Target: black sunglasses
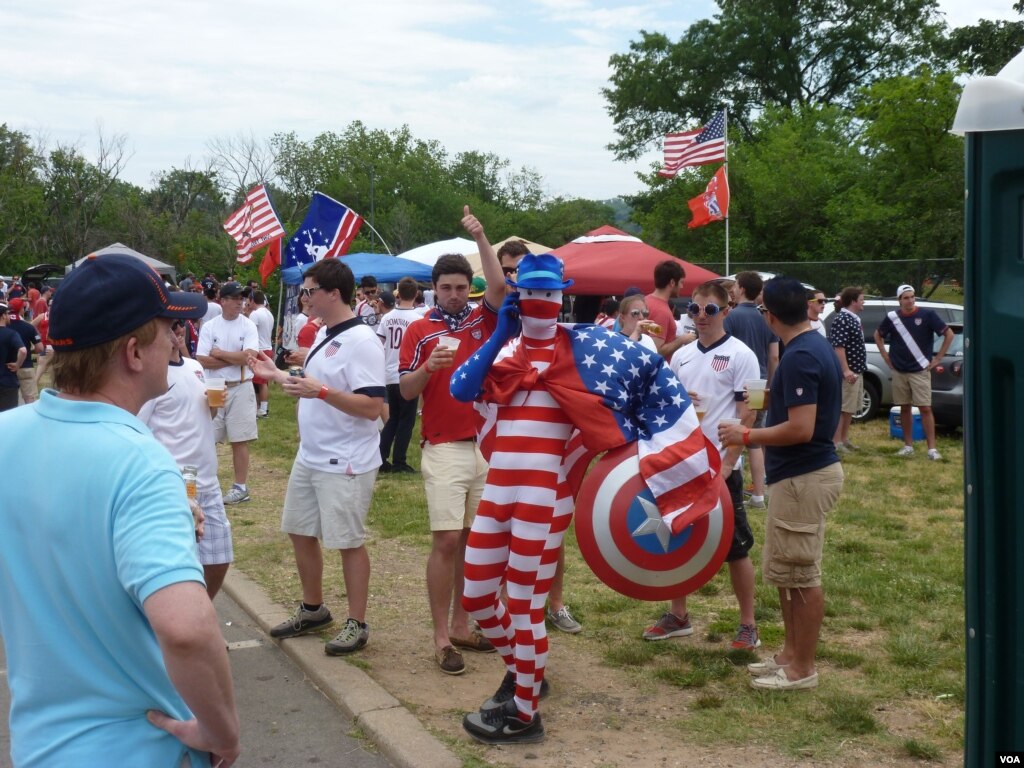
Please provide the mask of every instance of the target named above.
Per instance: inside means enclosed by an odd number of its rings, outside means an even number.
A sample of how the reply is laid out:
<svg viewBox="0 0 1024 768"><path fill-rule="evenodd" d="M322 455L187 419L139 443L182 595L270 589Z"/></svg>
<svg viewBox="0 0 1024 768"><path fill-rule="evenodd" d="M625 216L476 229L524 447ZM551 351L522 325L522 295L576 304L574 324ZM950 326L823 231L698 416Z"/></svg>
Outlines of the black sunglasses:
<svg viewBox="0 0 1024 768"><path fill-rule="evenodd" d="M706 317L714 317L722 310L717 304L710 302L703 306L703 307L695 302L693 302L688 305L687 311L690 316L695 318L700 316L702 309Z"/></svg>
<svg viewBox="0 0 1024 768"><path fill-rule="evenodd" d="M518 268L516 267L503 266L502 269L504 275L506 276L514 274L517 272Z"/></svg>
<svg viewBox="0 0 1024 768"><path fill-rule="evenodd" d="M171 325L171 330L176 331L184 327L183 321L178 320L174 320Z"/></svg>

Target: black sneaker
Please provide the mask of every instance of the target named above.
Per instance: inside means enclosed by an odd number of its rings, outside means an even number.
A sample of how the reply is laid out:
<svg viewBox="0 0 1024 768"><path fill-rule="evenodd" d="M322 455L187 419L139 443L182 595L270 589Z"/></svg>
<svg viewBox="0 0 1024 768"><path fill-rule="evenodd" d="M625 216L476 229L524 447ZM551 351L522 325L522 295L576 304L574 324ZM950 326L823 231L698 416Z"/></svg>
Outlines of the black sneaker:
<svg viewBox="0 0 1024 768"><path fill-rule="evenodd" d="M394 471L393 466L385 459L379 469L379 473L383 474L384 473L390 473Z"/></svg>
<svg viewBox="0 0 1024 768"><path fill-rule="evenodd" d="M484 702L479 709L481 713L487 710L491 710L503 706L506 702L510 701L514 698L516 687L516 682L514 673L510 672L506 672L501 684L493 696ZM539 699L543 699L547 697L550 692L550 687L546 677L541 683L539 695Z"/></svg>
<svg viewBox="0 0 1024 768"><path fill-rule="evenodd" d="M503 705L483 712L470 713L464 717L463 727L471 737L480 742L489 745L538 743L544 740L545 734L540 712L536 713L530 722L524 722L519 718L517 709L513 701L510 700Z"/></svg>
<svg viewBox="0 0 1024 768"><path fill-rule="evenodd" d="M395 473L417 473L417 470L412 467L403 461L402 463L394 464L391 471Z"/></svg>
<svg viewBox="0 0 1024 768"><path fill-rule="evenodd" d="M324 603L315 611L309 611L300 603L293 617L272 628L269 633L271 637L280 639L300 636L322 627L329 625L333 622L333 617Z"/></svg>

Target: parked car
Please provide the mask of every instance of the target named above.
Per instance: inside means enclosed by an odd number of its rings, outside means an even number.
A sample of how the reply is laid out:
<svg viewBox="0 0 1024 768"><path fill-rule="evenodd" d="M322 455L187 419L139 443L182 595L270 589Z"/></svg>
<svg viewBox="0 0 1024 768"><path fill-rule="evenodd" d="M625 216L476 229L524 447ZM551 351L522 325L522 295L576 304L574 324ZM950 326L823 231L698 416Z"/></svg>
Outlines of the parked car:
<svg viewBox="0 0 1024 768"><path fill-rule="evenodd" d="M962 366L963 358L962 333L964 318L964 309L961 305L917 300L917 306L934 310L958 335L946 356L950 361L948 365L944 362L944 369L938 384L944 388L936 389L937 373L933 370L933 406L937 424L945 426L962 426ZM860 315L865 337L867 364L867 370L864 375L864 397L862 409L854 415L854 421L864 421L876 415L880 409L892 407L891 372L882 359L874 342L874 333L887 313L900 307L897 299L868 298ZM828 303L821 317L827 332L834 320L836 311L832 303ZM952 359L954 345L960 350L959 359ZM947 369L960 362L955 374L950 373ZM942 338L936 338L935 352L940 348ZM960 380L957 386L953 387L954 382L948 375Z"/></svg>

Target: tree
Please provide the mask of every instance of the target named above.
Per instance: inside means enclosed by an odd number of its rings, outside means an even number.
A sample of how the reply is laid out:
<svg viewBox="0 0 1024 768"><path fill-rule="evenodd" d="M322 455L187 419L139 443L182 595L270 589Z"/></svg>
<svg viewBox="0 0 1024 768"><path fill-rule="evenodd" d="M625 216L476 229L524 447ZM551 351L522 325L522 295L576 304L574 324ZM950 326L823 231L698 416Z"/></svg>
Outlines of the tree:
<svg viewBox="0 0 1024 768"><path fill-rule="evenodd" d="M980 19L976 25L955 28L941 44L939 49L949 62L954 63L961 71L981 75L994 75L1024 48L1024 21L992 20ZM1024 0L1018 0L1013 7L1020 14L1024 14Z"/></svg>
<svg viewBox="0 0 1024 768"><path fill-rule="evenodd" d="M20 132L9 129L5 123L0 128L0 261L5 265L5 269L22 269L42 260L37 257L37 245L45 224L44 191L39 174L42 166L42 158L32 145L28 136Z"/></svg>
<svg viewBox="0 0 1024 768"><path fill-rule="evenodd" d="M98 135L96 162L89 162L75 145L58 144L48 155L41 171L44 182L47 224L43 247L58 262L70 263L90 250L89 246L96 244L94 227L104 205L115 186L128 160L127 137L122 134L106 137L101 130Z"/></svg>
<svg viewBox="0 0 1024 768"><path fill-rule="evenodd" d="M611 56L611 87L603 90L620 139L610 146L619 159L637 158L652 141L667 133L705 122L723 103L729 107L730 121L745 139L751 137L753 114L771 106L794 109L817 106L848 106L859 88L879 78L900 73L929 56L941 28L936 19L936 0L811 0L720 0L721 12L712 19L693 23L676 43L661 33L642 32L639 40L631 43L629 52Z"/></svg>

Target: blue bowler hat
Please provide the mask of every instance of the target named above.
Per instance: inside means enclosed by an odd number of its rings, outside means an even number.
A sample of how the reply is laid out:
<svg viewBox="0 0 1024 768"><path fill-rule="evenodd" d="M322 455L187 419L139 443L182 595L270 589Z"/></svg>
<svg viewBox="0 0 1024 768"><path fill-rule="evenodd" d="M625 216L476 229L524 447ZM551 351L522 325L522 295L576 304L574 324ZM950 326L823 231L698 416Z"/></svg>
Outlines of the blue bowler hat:
<svg viewBox="0 0 1024 768"><path fill-rule="evenodd" d="M517 288L552 290L563 290L574 284L572 279L563 282L563 262L558 257L551 253L536 255L528 252L519 263L516 282L507 277L506 282L510 285Z"/></svg>

